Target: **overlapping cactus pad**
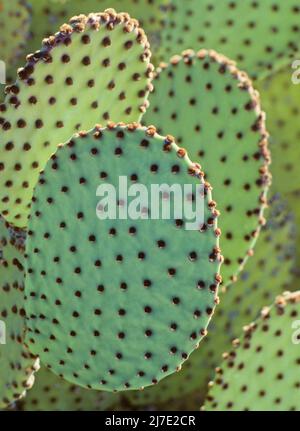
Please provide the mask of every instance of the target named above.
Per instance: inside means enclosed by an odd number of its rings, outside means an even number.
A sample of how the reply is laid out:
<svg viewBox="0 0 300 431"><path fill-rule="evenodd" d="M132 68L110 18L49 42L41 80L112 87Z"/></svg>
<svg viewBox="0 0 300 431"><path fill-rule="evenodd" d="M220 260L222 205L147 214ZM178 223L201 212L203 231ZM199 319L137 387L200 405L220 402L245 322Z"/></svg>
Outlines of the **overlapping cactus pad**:
<svg viewBox="0 0 300 431"><path fill-rule="evenodd" d="M265 129L264 114L261 110L259 98L247 76L239 71L228 59L213 52L203 50L196 53L187 50L182 56L176 56L171 59L169 65L163 65L154 81L154 91L150 98L150 107L144 118L145 123L154 123L163 134L170 130L180 145L184 146L189 152L191 159L205 166L206 179L213 185L215 198L222 214L220 224L225 240L222 249L225 260L222 272L224 284L228 284L235 276L249 254L256 239L262 219L268 182L268 168L269 156L267 148L267 133Z"/></svg>
<svg viewBox="0 0 300 431"><path fill-rule="evenodd" d="M7 97L5 103L0 106L0 138L1 202L0 209L7 220L19 227L26 227L32 193L40 171L59 143L69 139L72 134L83 128L89 129L97 122L112 120L117 121L136 121L145 110L147 94L150 88L150 79L152 66L149 62L150 53L147 38L136 22L126 14L118 14L113 10L108 10L104 13L73 18L68 25L62 26L60 32L44 41L42 50L29 56L26 66L18 72L19 77L15 84L7 88Z"/></svg>
<svg viewBox="0 0 300 431"><path fill-rule="evenodd" d="M219 270L221 259L218 243L219 230L216 224L217 211L209 187L205 185L201 171L170 138L161 138L152 127L146 129L134 124L127 126L110 125L106 130L99 127L88 133L81 133L66 145L61 147L48 163L35 190L28 232L26 274L26 310L28 318L27 342L32 352L39 355L44 364L69 381L87 388L114 391L142 388L159 382L163 378L179 369L204 336L217 300L216 291L220 281ZM120 176L142 184L150 191L152 183L172 185L203 184L204 214L201 230L186 230L186 217L154 220L123 218L100 220L96 217L99 198L95 195L99 185L107 182L118 190ZM118 206L124 207L124 198L118 197ZM176 204L172 193L169 197L172 206ZM151 211L149 201L143 210ZM183 197L189 200L190 192Z"/></svg>
<svg viewBox="0 0 300 431"><path fill-rule="evenodd" d="M6 84L0 90L0 410L21 411L167 411L226 410L300 410L299 339L300 211L299 139L300 85L300 1L289 0L0 0L0 67L6 66Z"/></svg>
<svg viewBox="0 0 300 431"><path fill-rule="evenodd" d="M72 411L76 410L83 411L102 411L110 409L118 402L119 398L118 394L111 394L107 392L88 390L83 389L75 385L70 384L57 376L43 367L36 375L36 379L34 387L28 392L26 398L19 403L19 409L26 411Z"/></svg>
<svg viewBox="0 0 300 431"><path fill-rule="evenodd" d="M243 336L234 342L232 350L224 355L224 361L218 369L213 385L210 390L205 405L205 410L254 410L258 411L299 410L299 394L300 386L298 369L300 364L299 349L299 307L300 293L296 292L292 294L288 293L278 297L273 308L264 308L259 319L245 328Z"/></svg>
<svg viewBox="0 0 300 431"><path fill-rule="evenodd" d="M300 190L299 172L300 152L299 140L300 136L299 114L300 86L292 82L292 77L295 71L289 67L282 70L275 75L265 80L259 84L259 89L262 97L264 108L267 112L273 112L267 119L267 124L270 135L270 147L272 151L272 162L273 186L279 192L284 193L288 193Z"/></svg>
<svg viewBox="0 0 300 431"><path fill-rule="evenodd" d="M0 60L6 63L6 69L15 62L26 46L26 41L29 37L30 15L30 9L28 3L23 0L1 0L0 5L0 26L1 30L0 35Z"/></svg>
<svg viewBox="0 0 300 431"><path fill-rule="evenodd" d="M300 191L298 191L286 195L287 201L291 210L293 213L295 218L296 226L296 236L295 234L297 244L296 251L296 272L298 276L300 272L300 270L299 272L300 266L300 252L299 248L300 242L300 234L299 230L300 222Z"/></svg>
<svg viewBox="0 0 300 431"><path fill-rule="evenodd" d="M31 31L31 39L28 46L30 52L39 48L40 42L44 37L48 37L56 31L58 27L75 15L101 12L107 8L113 8L120 12L127 12L134 18L138 19L142 27L150 36L159 31L162 27L164 22L167 18L166 12L170 5L170 0L67 0L63 1L59 0L31 0L33 12Z"/></svg>
<svg viewBox="0 0 300 431"><path fill-rule="evenodd" d="M215 2L211 0L173 0L167 27L162 34L162 40L160 54L163 61L180 50L190 48L194 49L207 48L217 50L238 62L239 67L246 70L252 77L261 78L288 64L291 58L295 57L299 49L299 28L300 5L296 0L285 0L284 3L278 0L219 0Z"/></svg>
<svg viewBox="0 0 300 431"><path fill-rule="evenodd" d="M20 242L21 233L15 232L12 236L12 228L7 225L1 217L0 222L0 248L1 252L0 269L0 333L1 337L0 344L0 408L4 408L20 398L24 395L27 389L31 387L34 381L34 373L39 367L38 360L29 351L24 345L25 320L24 303L24 259L22 249ZM18 248L15 245L17 240Z"/></svg>
<svg viewBox="0 0 300 431"><path fill-rule="evenodd" d="M128 394L129 398L133 405L141 405L166 403L165 408L171 409L174 401L181 403L183 398L190 399L190 403L203 401L206 393L209 380L213 378L214 370L221 358L222 353L230 348L232 340L239 336L242 327L257 317L262 307L275 296L281 293L289 286L293 279L293 270L295 266L295 250L296 246L295 227L295 222L291 213L286 204L276 195L271 200L268 212L268 222L263 228L255 248L254 256L248 262L238 281L225 292L220 294L220 303L210 324L208 334L198 350L192 354L183 366L182 371L167 378L159 385L152 388L147 388L143 391L135 391Z"/></svg>

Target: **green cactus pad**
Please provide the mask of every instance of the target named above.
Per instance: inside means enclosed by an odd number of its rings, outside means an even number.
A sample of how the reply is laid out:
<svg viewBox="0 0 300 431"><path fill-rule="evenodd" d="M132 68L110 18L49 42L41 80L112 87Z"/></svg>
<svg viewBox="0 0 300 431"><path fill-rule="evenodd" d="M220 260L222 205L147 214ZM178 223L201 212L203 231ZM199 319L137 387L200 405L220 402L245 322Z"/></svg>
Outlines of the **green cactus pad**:
<svg viewBox="0 0 300 431"><path fill-rule="evenodd" d="M260 317L256 322L245 327L243 336L233 343L233 349L228 353L224 354L224 360L218 369L214 382L211 386L205 405L205 410L233 410L242 411L246 410L259 411L280 411L299 410L299 393L300 389L299 372L300 357L299 352L299 332L300 296L300 291L293 294L287 293L277 298L275 305L271 308L264 308Z"/></svg>
<svg viewBox="0 0 300 431"><path fill-rule="evenodd" d="M300 223L300 191L296 191L285 195L290 209L292 212L295 219L296 225L296 236L295 234L297 244L296 253L296 263L295 274L296 276L300 276L300 246L299 248L300 242L300 229L299 231ZM297 280L294 281L297 283Z"/></svg>
<svg viewBox="0 0 300 431"><path fill-rule="evenodd" d="M262 78L287 64L298 53L299 45L299 24L300 8L298 0L287 0L283 3L279 0L235 0L231 1L221 0L214 2L210 0L173 0L172 7L168 21L169 23L162 35L160 57L162 61L167 61L170 56L175 54L180 50L189 48L197 50L204 47L216 50L238 62L238 67L250 74L252 78Z"/></svg>
<svg viewBox="0 0 300 431"><path fill-rule="evenodd" d="M16 62L17 58L22 52L24 50L29 33L30 19L30 9L27 2L23 0L0 0L0 26L1 30L0 35L0 60L5 62L7 68Z"/></svg>
<svg viewBox="0 0 300 431"><path fill-rule="evenodd" d="M34 373L38 368L38 362L23 344L24 340L25 323L24 310L24 276L23 263L24 257L21 249L20 232L15 232L12 237L12 228L7 225L1 218L0 221L0 248L1 252L0 267L0 362L0 407L1 409L6 407L23 396L28 388L30 388L34 380ZM3 345L2 341L7 341Z"/></svg>
<svg viewBox="0 0 300 431"><path fill-rule="evenodd" d="M202 163L205 168L206 178L213 186L215 198L222 214L221 227L224 238L222 249L225 260L222 270L223 281L225 285L232 281L243 265L246 255L250 253L258 234L262 218L268 181L268 168L269 157L267 147L267 134L264 123L264 115L260 108L259 98L246 75L238 71L230 61L214 52L201 50L196 54L192 51L185 51L182 56L173 57L169 65L163 65L154 81L154 91L150 96L150 107L143 119L147 124L155 124L158 128L159 133L164 134L169 130L175 137L178 143L186 148L192 160Z"/></svg>
<svg viewBox="0 0 300 431"><path fill-rule="evenodd" d="M110 8L105 13L76 17L70 21L70 25L63 25L60 32L44 41L42 50L28 57L28 64L19 71L19 78L15 84L7 88L8 95L4 104L0 106L0 138L1 201L0 210L5 218L15 226L26 227L33 190L39 173L60 142L64 142L77 131L83 128L90 129L96 122L117 121L136 121L145 110L147 94L151 86L150 79L153 67L149 62L150 52L148 43L144 33L127 14L118 14Z"/></svg>
<svg viewBox="0 0 300 431"><path fill-rule="evenodd" d="M82 388L75 385L72 385L60 378L43 366L36 376L35 383L32 389L28 392L26 396L20 403L21 410L28 411L104 411L110 409L119 399L119 395L105 392L82 389Z"/></svg>
<svg viewBox="0 0 300 431"><path fill-rule="evenodd" d="M42 39L52 34L57 28L74 15L85 14L93 12L101 12L107 8L113 8L120 12L127 12L134 18L138 19L142 28L146 31L148 37L150 37L161 29L166 18L166 10L169 6L170 0L68 0L63 2L56 0L31 0L33 15L31 30L31 40L28 45L29 52L33 52L39 48Z"/></svg>
<svg viewBox="0 0 300 431"><path fill-rule="evenodd" d="M268 302L272 302L275 296L282 293L293 279L293 270L295 263L295 227L294 220L288 208L278 196L273 196L268 213L268 222L263 228L257 243L253 258L248 261L240 278L234 285L228 288L226 293L220 293L220 303L208 328L208 334L197 351L193 353L183 366L181 371L165 379L158 385L152 388L147 388L143 391L136 391L128 393L129 400L134 405L158 404L167 402L167 410L172 408L173 403L186 398L192 402L198 397L198 406L200 405L199 398L204 399L207 391L207 384L213 376L215 368L220 361L222 353L231 346L231 341L239 335L241 328L251 320L256 318L261 308Z"/></svg>
<svg viewBox="0 0 300 431"><path fill-rule="evenodd" d="M163 138L157 135L154 127L144 128L135 124L126 126L110 124L108 129L97 128L89 133L83 132L59 149L42 174L34 193L26 249L26 287L27 343L33 353L40 355L42 362L54 372L72 383L88 388L116 391L142 388L155 383L177 370L203 338L217 300L216 291L220 281L219 270L222 259L218 245L220 232L216 225L217 212L208 186L203 183L203 173L188 158L184 149L179 149L172 137ZM100 204L96 192L99 185L108 183L118 189L119 176L127 176L129 185L137 181L150 189L151 184L203 184L204 190L204 221L199 230L186 230L187 217L150 220L126 218L99 220L95 213ZM126 200L118 197L120 208ZM174 201L172 192L169 196L172 206Z"/></svg>
<svg viewBox="0 0 300 431"><path fill-rule="evenodd" d="M273 185L274 189L281 193L286 193L300 190L299 172L300 152L300 147L298 144L300 137L299 108L300 94L300 85L295 85L292 81L293 69L290 67L279 72L273 76L259 83L258 89L259 89L263 106L267 113L267 126L270 133L270 148L272 155L272 163L271 170L273 177Z"/></svg>

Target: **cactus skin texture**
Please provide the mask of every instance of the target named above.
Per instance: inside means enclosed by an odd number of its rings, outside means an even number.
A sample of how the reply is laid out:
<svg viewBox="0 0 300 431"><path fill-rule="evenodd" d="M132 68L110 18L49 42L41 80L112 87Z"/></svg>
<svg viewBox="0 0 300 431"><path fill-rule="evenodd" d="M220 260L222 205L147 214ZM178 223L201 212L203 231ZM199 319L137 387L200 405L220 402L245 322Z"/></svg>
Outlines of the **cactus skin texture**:
<svg viewBox="0 0 300 431"><path fill-rule="evenodd" d="M26 286L27 342L32 352L39 354L43 363L70 382L88 388L111 391L137 389L154 384L178 369L203 338L217 301L217 289L220 281L219 270L222 259L218 245L217 211L209 188L205 185L204 216L205 230L199 231L185 230L185 220L171 220L98 220L94 212L99 202L96 192L101 180L118 188L119 176L125 176L146 186L148 191L153 181L158 184L204 184L203 174L171 139L159 137L153 128L140 127L136 124L125 126L111 124L108 129L98 128L88 133L82 133L60 148L47 165L35 190L26 248ZM37 318L42 314L46 319Z"/></svg>
<svg viewBox="0 0 300 431"><path fill-rule="evenodd" d="M12 83L16 73L17 68L20 66L20 59L24 53L26 47L30 36L29 32L31 21L31 9L26 1L20 0L1 0L0 5L0 26L1 30L0 35L0 61L5 63L5 82L0 81L0 103L2 103L5 97L5 84ZM3 73L1 70L1 77ZM1 63L1 69L3 66Z"/></svg>
<svg viewBox="0 0 300 431"><path fill-rule="evenodd" d="M40 370L36 375L35 383L32 389L28 391L26 396L19 404L18 409L25 411L104 411L113 408L115 404L119 402L119 395L110 393L83 389L75 385L72 385L60 378L46 368L42 366Z"/></svg>
<svg viewBox="0 0 300 431"><path fill-rule="evenodd" d="M263 227L255 248L254 256L247 263L237 282L228 288L226 292L220 292L220 303L208 328L208 334L198 350L193 353L183 366L181 372L168 377L157 386L140 391L131 392L126 395L131 403L136 406L151 404L158 406L162 405L166 410L177 408L188 410L196 403L201 406L207 391L207 384L213 377L215 368L219 363L223 352L230 348L232 340L240 335L241 328L251 320L257 317L261 309L267 302L271 302L274 296L281 294L290 284L294 278L293 271L295 264L295 221L289 209L279 196L275 195L271 198L270 207L267 212L267 224Z"/></svg>
<svg viewBox="0 0 300 431"><path fill-rule="evenodd" d="M262 224L269 178L268 170L269 156L267 148L267 133L265 128L264 115L260 108L259 97L246 75L238 70L229 60L213 51L203 50L196 54L192 51L186 51L180 56L173 57L168 65L164 65L160 68L154 81L154 92L149 96L150 106L142 120L147 124L155 124L160 134L165 134L169 129L179 144L186 148L192 160L205 165L206 180L210 182L214 189L214 195L222 215L220 226L224 239L222 250L225 259L222 271L223 282L225 286L234 280L250 254Z"/></svg>
<svg viewBox="0 0 300 431"><path fill-rule="evenodd" d="M31 0L32 12L31 41L29 41L28 48L29 52L33 52L39 48L40 42L44 37L47 37L54 33L58 27L75 15L86 14L93 12L100 12L108 8L113 8L119 12L127 12L134 18L138 19L142 28L146 31L148 37L152 40L156 33L160 31L163 26L166 19L166 11L170 4L170 0L76 0L68 0L64 2L53 0Z"/></svg>
<svg viewBox="0 0 300 431"><path fill-rule="evenodd" d="M0 35L0 60L5 62L7 69L15 64L18 58L24 50L29 35L30 19L30 8L27 2L22 0L1 0L0 5L0 26L1 30Z"/></svg>
<svg viewBox="0 0 300 431"><path fill-rule="evenodd" d="M28 350L24 345L25 320L24 313L24 268L23 270L24 258L20 238L20 232L15 232L12 236L12 228L7 225L1 217L0 222L0 248L1 252L0 269L0 321L5 323L6 331L6 344L0 344L0 408L2 409L7 407L25 395L26 390L30 388L34 381L34 373L39 367L39 361Z"/></svg>
<svg viewBox="0 0 300 431"><path fill-rule="evenodd" d="M271 170L273 178L273 187L278 193L285 194L300 190L299 175L299 170L300 152L298 143L300 135L299 114L300 86L292 83L292 77L293 71L290 67L282 70L273 76L259 83L258 88L263 103L263 107L268 114L267 119L267 126L270 133L270 148L272 155L272 161Z"/></svg>
<svg viewBox="0 0 300 431"><path fill-rule="evenodd" d="M300 248L299 250L300 240L299 230L300 222L300 191L290 193L286 195L286 199L289 205L289 207L293 213L296 223L296 240L297 244L296 251L296 265L295 272L298 277L300 274Z"/></svg>
<svg viewBox="0 0 300 431"><path fill-rule="evenodd" d="M300 239L299 233L300 217L300 193L299 170L300 152L298 142L300 137L299 114L300 87L298 81L293 82L292 77L294 70L290 67L281 70L274 75L258 83L258 89L261 95L264 109L268 113L267 118L267 126L270 133L270 148L272 155L271 173L273 178L272 183L272 188L284 196L295 216L296 221L297 249L297 268L299 273L300 263L299 249ZM295 78L299 79L297 72L295 70Z"/></svg>
<svg viewBox="0 0 300 431"><path fill-rule="evenodd" d="M224 410L243 411L247 410L264 411L288 411L299 410L299 389L300 385L298 372L300 359L299 354L299 326L293 326L300 314L300 291L293 293L286 293L278 297L275 303L271 308L267 307L262 310L261 315L255 322L244 328L244 333L239 340L234 341L232 350L224 355L224 359L217 371L215 379L210 388L204 408L206 410Z"/></svg>
<svg viewBox="0 0 300 431"><path fill-rule="evenodd" d="M278 0L236 0L232 1L222 0L215 2L211 0L173 0L168 20L169 24L162 33L160 55L160 60L165 61L180 50L188 48L197 50L201 48L210 48L218 51L237 62L239 68L246 71L253 78L262 79L267 76L285 66L297 55L299 48L299 24L300 8L298 0L287 0L283 3Z"/></svg>
<svg viewBox="0 0 300 431"><path fill-rule="evenodd" d="M117 14L114 10L110 9L103 13L77 17L71 20L69 25L62 26L61 31L44 42L41 51L29 56L27 65L18 72L19 78L14 85L7 87L7 95L5 103L0 106L0 138L1 202L0 209L4 217L15 226L26 227L32 193L40 171L59 143L64 142L74 133L82 128L90 129L96 123L110 120L117 121L137 121L145 110L147 93L151 87L150 80L153 67L149 62L150 53L149 44L143 31L138 27L138 23L126 14Z"/></svg>

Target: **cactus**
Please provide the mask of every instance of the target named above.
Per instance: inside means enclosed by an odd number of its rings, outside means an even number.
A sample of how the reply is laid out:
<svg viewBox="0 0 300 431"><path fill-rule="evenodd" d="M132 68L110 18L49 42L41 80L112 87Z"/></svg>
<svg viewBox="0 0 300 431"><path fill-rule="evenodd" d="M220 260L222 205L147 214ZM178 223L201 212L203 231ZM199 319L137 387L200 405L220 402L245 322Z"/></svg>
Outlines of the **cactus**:
<svg viewBox="0 0 300 431"><path fill-rule="evenodd" d="M165 379L159 386L148 388L141 392L132 392L127 395L132 405L163 404L168 411L176 403L182 404L183 398L187 404L185 408L189 409L190 403L203 401L207 388L207 384L213 376L214 369L218 364L222 353L229 348L233 339L239 336L241 328L251 320L256 318L261 308L276 295L281 294L293 280L293 271L295 264L295 223L292 215L287 206L276 194L271 200L268 212L268 222L263 228L255 249L254 256L247 264L238 281L225 292L220 292L220 303L208 328L208 334L198 350L194 352L183 366L182 371Z"/></svg>
<svg viewBox="0 0 300 431"><path fill-rule="evenodd" d="M217 370L215 379L211 385L205 406L205 410L257 410L276 411L299 410L299 381L298 377L299 359L299 345L297 318L300 312L299 308L300 292L286 293L278 297L273 307L267 307L262 310L261 315L255 322L245 327L244 333L240 339L234 341L232 350L224 355L224 360Z"/></svg>
<svg viewBox="0 0 300 431"><path fill-rule="evenodd" d="M251 253L262 223L268 180L268 168L269 157L266 145L267 135L264 122L264 115L260 108L259 98L245 74L238 71L228 59L213 52L201 50L197 55L191 51L184 52L181 57L177 56L172 58L169 65L163 65L154 81L154 92L149 96L150 107L143 119L148 124L154 123L163 135L169 130L188 151L192 160L199 162L205 166L206 178L214 187L214 195L222 215L220 226L226 240L223 244L222 251L225 259L222 271L223 281L225 285L235 280L236 275L244 264L247 257ZM166 99L171 102L166 104Z"/></svg>
<svg viewBox="0 0 300 431"><path fill-rule="evenodd" d="M55 374L43 367L36 375L36 381L34 387L28 392L26 397L20 402L18 408L25 411L72 411L76 410L85 411L103 411L112 408L119 400L119 395L110 393L83 389L77 386L70 384L56 376Z"/></svg>
<svg viewBox="0 0 300 431"><path fill-rule="evenodd" d="M28 45L28 52L33 52L39 48L40 42L43 38L51 35L55 32L57 28L73 16L81 14L87 14L93 12L100 12L108 8L113 8L119 12L127 12L134 18L138 19L142 28L147 32L148 37L153 38L158 31L162 28L166 15L166 11L171 0L69 0L65 1L53 0L31 0L33 10L33 14L31 30L31 40Z"/></svg>
<svg viewBox="0 0 300 431"><path fill-rule="evenodd" d="M0 105L0 309L0 344L6 335L7 343L0 345L0 410L70 410L159 411L198 410L203 403L206 410L299 410L296 347L300 340L297 317L300 293L282 293L297 288L299 272L299 244L298 125L298 82L299 22L300 6L296 0L217 0L27 0L0 0L0 57L8 67L7 82L17 81L6 88L5 102ZM166 186L200 185L204 216L191 231L187 228L188 214L146 219L151 212L142 193L151 190L153 183L164 187L163 199L154 210L175 209L175 195ZM112 198L110 186L120 187L120 175L133 189L131 194ZM270 149L273 158L271 199L268 203ZM198 192L183 195L193 210ZM153 63L164 61L154 73L148 39L154 53ZM223 258L218 244L222 229L221 245L225 258L222 277L219 272ZM229 351L245 324L255 320ZM275 301L275 305L258 315L263 306ZM128 203L134 214L124 215ZM213 369L222 363L216 376Z"/></svg>
<svg viewBox="0 0 300 431"><path fill-rule="evenodd" d="M23 0L2 0L0 6L0 26L1 30L0 37L0 60L6 63L7 68L13 66L24 49L29 35L30 17L30 9L28 3Z"/></svg>
<svg viewBox="0 0 300 431"><path fill-rule="evenodd" d="M145 220L120 219L99 221L95 215L98 199L95 193L99 183L109 181L117 190L120 175L145 185L149 191L153 182L160 184L204 184L202 172L191 163L183 149L179 149L170 137L162 139L153 128L143 128L137 125L121 126L110 124L108 129L98 127L89 133L81 133L66 145L61 147L48 163L40 178L34 194L26 250L26 284L27 342L32 352L39 355L43 363L56 373L71 382L87 388L114 391L142 388L155 383L177 370L203 338L217 300L216 293L219 281L220 256L218 246L219 231L216 225L217 212L208 185L206 189L204 223L200 237L198 231L185 230L185 216L180 220L158 220L149 223ZM77 232L81 232L80 241L76 241ZM125 198L118 198L123 203Z"/></svg>
<svg viewBox="0 0 300 431"><path fill-rule="evenodd" d="M296 191L300 189L298 170L298 163L300 159L300 154L298 142L300 135L300 129L298 117L299 112L300 86L292 83L292 69L285 68L273 76L259 83L258 87L262 98L264 108L269 114L267 118L267 126L270 133L270 148L272 152L272 163L271 170L273 177L273 186L276 191L284 194Z"/></svg>
<svg viewBox="0 0 300 431"><path fill-rule="evenodd" d="M38 359L33 355L29 351L24 345L25 318L24 315L24 271L23 266L24 264L23 247L20 239L22 236L20 232L13 232L13 229L5 223L1 217L0 222L0 247L1 251L0 270L0 381L0 409L4 408L24 396L27 389L31 387L34 381L34 372L38 369L39 365Z"/></svg>
<svg viewBox="0 0 300 431"><path fill-rule="evenodd" d="M216 50L222 53L238 63L239 68L245 70L253 78L264 78L289 63L291 58L297 55L299 48L299 22L300 6L296 0L286 0L283 5L279 0L236 0L232 1L222 0L215 2L208 0L173 0L168 20L169 24L162 33L160 55L161 60L165 61L180 50L190 48L197 50L201 48L208 48Z"/></svg>
<svg viewBox="0 0 300 431"><path fill-rule="evenodd" d="M152 66L149 62L149 45L143 31L138 26L137 22L125 14L118 14L110 9L104 13L72 18L69 25L61 26L61 31L44 42L42 50L28 57L28 64L18 72L19 78L14 85L7 88L7 97L4 104L0 105L1 119L0 167L1 171L1 202L0 209L7 220L19 227L26 227L32 193L40 171L59 143L69 139L71 135L82 128L91 128L99 121L136 121L145 110L147 94L149 90Z"/></svg>

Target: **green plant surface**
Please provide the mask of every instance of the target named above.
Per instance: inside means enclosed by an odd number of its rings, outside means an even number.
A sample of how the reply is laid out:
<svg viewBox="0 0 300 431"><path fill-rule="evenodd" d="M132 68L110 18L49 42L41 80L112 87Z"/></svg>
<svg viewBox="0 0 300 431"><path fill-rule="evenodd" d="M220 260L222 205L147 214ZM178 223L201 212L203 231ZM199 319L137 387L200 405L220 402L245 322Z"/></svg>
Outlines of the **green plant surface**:
<svg viewBox="0 0 300 431"><path fill-rule="evenodd" d="M300 190L299 171L298 165L300 160L300 147L298 143L300 138L299 108L300 96L300 86L292 83L293 68L289 67L284 69L267 79L259 83L258 87L261 97L263 107L267 113L267 125L270 136L270 148L272 155L272 161L271 170L273 178L273 188L282 194L285 194Z"/></svg>
<svg viewBox="0 0 300 431"><path fill-rule="evenodd" d="M5 72L5 82L0 82L0 103L2 103L5 97L5 84L11 84L15 78L17 69L20 65L20 59L24 53L30 37L31 11L28 2L21 0L0 0L0 26L1 30L0 35L0 61L4 62ZM3 63L0 68L3 69Z"/></svg>
<svg viewBox="0 0 300 431"><path fill-rule="evenodd" d="M299 410L299 392L300 384L298 371L300 362L299 349L299 328L298 321L300 311L299 306L300 292L286 293L276 299L275 305L263 309L260 317L253 323L244 328L244 333L239 340L235 340L231 351L224 354L224 359L217 371L214 381L211 385L205 404L205 410L232 411L243 411L247 410L258 411L284 411Z"/></svg>
<svg viewBox="0 0 300 431"><path fill-rule="evenodd" d="M132 18L138 19L142 28L146 31L148 37L154 36L163 26L166 16L166 10L169 6L171 0L68 0L63 2L56 0L31 0L33 15L31 30L31 39L28 45L28 51L33 52L39 48L42 39L51 35L61 25L75 15L101 12L108 8L113 8L119 12L125 12L130 14Z"/></svg>
<svg viewBox="0 0 300 431"><path fill-rule="evenodd" d="M222 258L219 247L218 215L209 187L204 185L203 174L196 165L192 164L185 152L176 145L171 137L164 138L158 135L153 127L146 128L134 124L126 126L110 124L107 129L98 127L88 133L82 133L60 148L48 163L35 190L31 212L26 250L26 285L27 343L34 354L39 354L42 362L54 372L72 383L88 388L111 391L126 391L155 384L178 369L202 340L218 299L217 290L220 280L219 271ZM151 184L168 185L201 185L204 190L204 221L200 230L187 230L187 217L150 220L117 217L99 220L95 213L100 204L96 192L99 185L108 183L118 190L120 176L127 177L130 183L138 182L150 190ZM169 193L170 205L175 205L173 193ZM183 192L185 200L189 198L191 190ZM124 204L125 198L118 197L119 207ZM149 201L142 208L149 211Z"/></svg>
<svg viewBox="0 0 300 431"><path fill-rule="evenodd" d="M18 227L26 227L33 190L38 178L39 173L59 143L64 142L78 130L91 128L97 123L110 121L137 121L145 110L147 105L146 98L151 85L152 66L149 62L150 53L149 44L143 31L125 14L118 14L112 9L104 13L74 18L69 25L62 26L60 32L44 41L41 51L29 56L27 65L18 72L19 77L15 84L7 88L8 93L4 104L0 105L0 155L0 169L1 173L0 186L0 211L7 220Z"/></svg>
<svg viewBox="0 0 300 431"><path fill-rule="evenodd" d="M57 376L46 368L42 366L40 370L36 375L35 383L32 389L28 392L26 396L20 403L19 408L24 411L103 411L112 409L119 400L119 395L105 392L83 389L75 385L70 384Z"/></svg>
<svg viewBox="0 0 300 431"><path fill-rule="evenodd" d="M269 180L268 167L269 157L264 113L261 111L259 97L246 75L238 70L229 60L213 51L202 50L197 53L186 51L180 56L173 57L168 64L159 69L154 80L154 92L149 96L150 107L143 118L144 124L155 124L160 134L164 134L168 131L174 135L178 143L186 148L192 160L200 163L205 168L206 180L210 182L214 190L214 195L222 215L220 222L223 238L222 253L225 259L222 270L223 284L227 285L234 280L252 251L262 223Z"/></svg>
<svg viewBox="0 0 300 431"><path fill-rule="evenodd" d="M215 3L211 0L173 0L168 20L168 24L162 33L160 55L161 61L167 61L172 55L176 54L181 50L189 48L197 50L201 48L215 49L238 63L239 68L246 71L251 77L261 79L288 64L291 58L295 57L299 51L299 23L300 9L299 2L295 0L286 0L282 2L278 0L219 0Z"/></svg>
<svg viewBox="0 0 300 431"><path fill-rule="evenodd" d="M5 62L7 69L15 63L17 59L23 51L26 45L26 42L29 35L30 19L30 9L27 2L23 0L0 0L0 26L1 30L0 35L0 60Z"/></svg>
<svg viewBox="0 0 300 431"><path fill-rule="evenodd" d="M295 219L296 228L295 231L295 237L297 245L295 252L296 259L295 276L295 283L298 283L297 278L299 277L300 273L300 253L299 255L300 249L299 250L300 240L299 230L300 222L300 191L294 191L296 192L288 193L285 196L285 197L288 204L291 212L292 212Z"/></svg>
<svg viewBox="0 0 300 431"><path fill-rule="evenodd" d="M296 246L295 227L295 221L287 205L276 194L271 200L268 212L268 223L263 227L255 249L254 255L247 263L237 282L228 288L226 292L220 292L220 303L208 328L208 334L203 341L198 350L193 353L183 366L181 371L165 379L158 385L152 388L147 388L143 391L136 391L128 393L129 400L134 406L151 404L160 405L167 410L176 408L180 405L181 409L188 410L197 403L198 409L206 394L208 382L213 378L215 368L219 363L223 352L230 348L233 340L239 336L242 327L257 317L262 307L268 302L272 302L275 296L284 292L293 280L293 271L295 264L295 250Z"/></svg>
<svg viewBox="0 0 300 431"><path fill-rule="evenodd" d="M34 381L34 372L38 369L39 365L38 360L28 350L24 345L25 318L24 315L24 268L23 270L24 259L20 239L20 233L16 231L12 237L12 228L7 225L1 217L0 219L0 248L1 252L0 267L0 338L5 341L5 345L0 343L0 409L4 409L25 395L26 390L31 387Z"/></svg>

